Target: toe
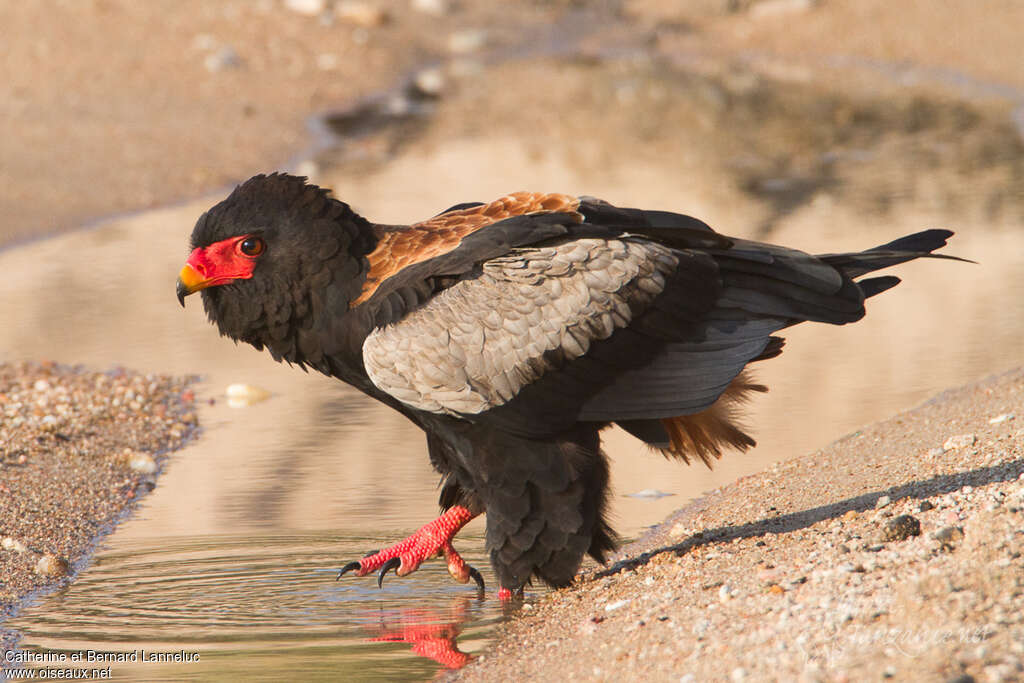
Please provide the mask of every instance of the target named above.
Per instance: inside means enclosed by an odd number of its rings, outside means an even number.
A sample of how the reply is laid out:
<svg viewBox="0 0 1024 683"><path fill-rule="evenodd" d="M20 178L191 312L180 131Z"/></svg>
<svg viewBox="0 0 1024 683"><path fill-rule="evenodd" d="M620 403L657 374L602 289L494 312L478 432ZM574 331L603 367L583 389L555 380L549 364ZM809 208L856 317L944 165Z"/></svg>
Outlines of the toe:
<svg viewBox="0 0 1024 683"><path fill-rule="evenodd" d="M397 557L392 557L383 564L378 574L378 587L382 588L383 579L390 569L398 569L402 563L401 559Z"/></svg>

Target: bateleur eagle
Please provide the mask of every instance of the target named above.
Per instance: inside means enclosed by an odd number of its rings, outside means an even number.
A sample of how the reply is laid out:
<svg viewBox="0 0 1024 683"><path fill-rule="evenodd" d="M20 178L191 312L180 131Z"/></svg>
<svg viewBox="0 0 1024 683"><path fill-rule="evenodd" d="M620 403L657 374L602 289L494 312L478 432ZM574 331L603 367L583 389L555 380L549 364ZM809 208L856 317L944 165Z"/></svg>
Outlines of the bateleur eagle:
<svg viewBox="0 0 1024 683"><path fill-rule="evenodd" d="M586 552L602 563L617 540L606 519L608 466L600 447L599 432L613 422L669 457L709 463L726 448L745 450L755 443L736 422L737 405L766 388L748 378L747 364L779 355L784 341L776 333L803 320L844 325L865 315L864 300L898 284L893 276L861 278L873 271L927 255L945 245L951 231L929 229L859 253L812 255L784 247L723 236L696 218L668 212L623 208L589 197L519 192L486 204L462 204L413 225L374 225L304 178L277 173L253 177L200 217L191 236L191 253L177 283L178 300L201 289L205 310L222 335L268 350L276 360L309 367L341 380L402 413L425 432L430 460L442 477L441 516L403 542L345 566L344 571L408 574L427 558L443 554L455 579L484 581L453 549L451 539L471 518L486 512L486 546L504 598L536 576L554 587L571 583Z"/></svg>

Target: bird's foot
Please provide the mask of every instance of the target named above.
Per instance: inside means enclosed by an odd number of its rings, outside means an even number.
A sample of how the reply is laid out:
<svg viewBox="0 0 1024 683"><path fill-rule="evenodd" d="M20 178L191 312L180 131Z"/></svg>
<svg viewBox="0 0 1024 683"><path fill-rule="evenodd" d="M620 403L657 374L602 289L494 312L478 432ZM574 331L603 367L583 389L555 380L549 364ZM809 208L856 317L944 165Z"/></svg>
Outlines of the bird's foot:
<svg viewBox="0 0 1024 683"><path fill-rule="evenodd" d="M507 605L511 604L513 600L522 600L524 591L523 587L519 587L518 589L511 589L504 587L500 587L497 594L498 599L504 604Z"/></svg>
<svg viewBox="0 0 1024 683"><path fill-rule="evenodd" d="M348 564L339 572L338 579L351 571L357 576L364 576L374 571L378 572L378 586L382 586L384 576L393 568L397 576L405 576L417 570L421 563L429 558L444 555L449 572L459 583L466 583L472 578L480 589L484 591L484 581L479 571L466 563L453 547L451 541L460 529L476 515L463 506L454 506L401 542Z"/></svg>

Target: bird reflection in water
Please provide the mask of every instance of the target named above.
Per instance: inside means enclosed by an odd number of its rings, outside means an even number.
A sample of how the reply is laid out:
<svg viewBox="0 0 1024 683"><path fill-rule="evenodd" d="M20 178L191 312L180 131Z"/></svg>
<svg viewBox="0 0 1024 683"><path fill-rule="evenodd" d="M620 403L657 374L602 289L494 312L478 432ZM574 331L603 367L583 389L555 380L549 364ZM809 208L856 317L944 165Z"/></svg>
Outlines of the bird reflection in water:
<svg viewBox="0 0 1024 683"><path fill-rule="evenodd" d="M414 654L436 661L447 670L460 669L470 661L472 656L459 650L457 639L465 625L472 617L469 610L471 599L463 597L453 601L447 616L433 610L411 608L381 611L379 626L372 628L374 635L368 640L376 642L410 643Z"/></svg>

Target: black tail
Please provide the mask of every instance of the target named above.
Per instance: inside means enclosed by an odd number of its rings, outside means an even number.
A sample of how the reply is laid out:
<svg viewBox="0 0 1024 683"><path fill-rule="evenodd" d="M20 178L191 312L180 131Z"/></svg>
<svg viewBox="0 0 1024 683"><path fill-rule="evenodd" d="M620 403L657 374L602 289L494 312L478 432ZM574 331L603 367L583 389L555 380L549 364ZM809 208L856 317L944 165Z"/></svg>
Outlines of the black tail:
<svg viewBox="0 0 1024 683"><path fill-rule="evenodd" d="M931 229L902 237L890 242L861 252L817 255L819 259L835 267L849 277L855 278L874 271L923 257L971 262L959 257L930 253L947 245L948 238L955 234L951 231L942 229ZM873 293L883 291L896 284L895 282Z"/></svg>
<svg viewBox="0 0 1024 683"><path fill-rule="evenodd" d="M936 258L974 263L966 259L932 252L945 246L948 239L955 233L944 229L931 229L902 237L882 245L861 252L819 255L818 258L836 268L847 277L855 278L871 272L919 258ZM865 298L872 297L893 287L900 283L900 278L893 276L883 276L856 281Z"/></svg>

